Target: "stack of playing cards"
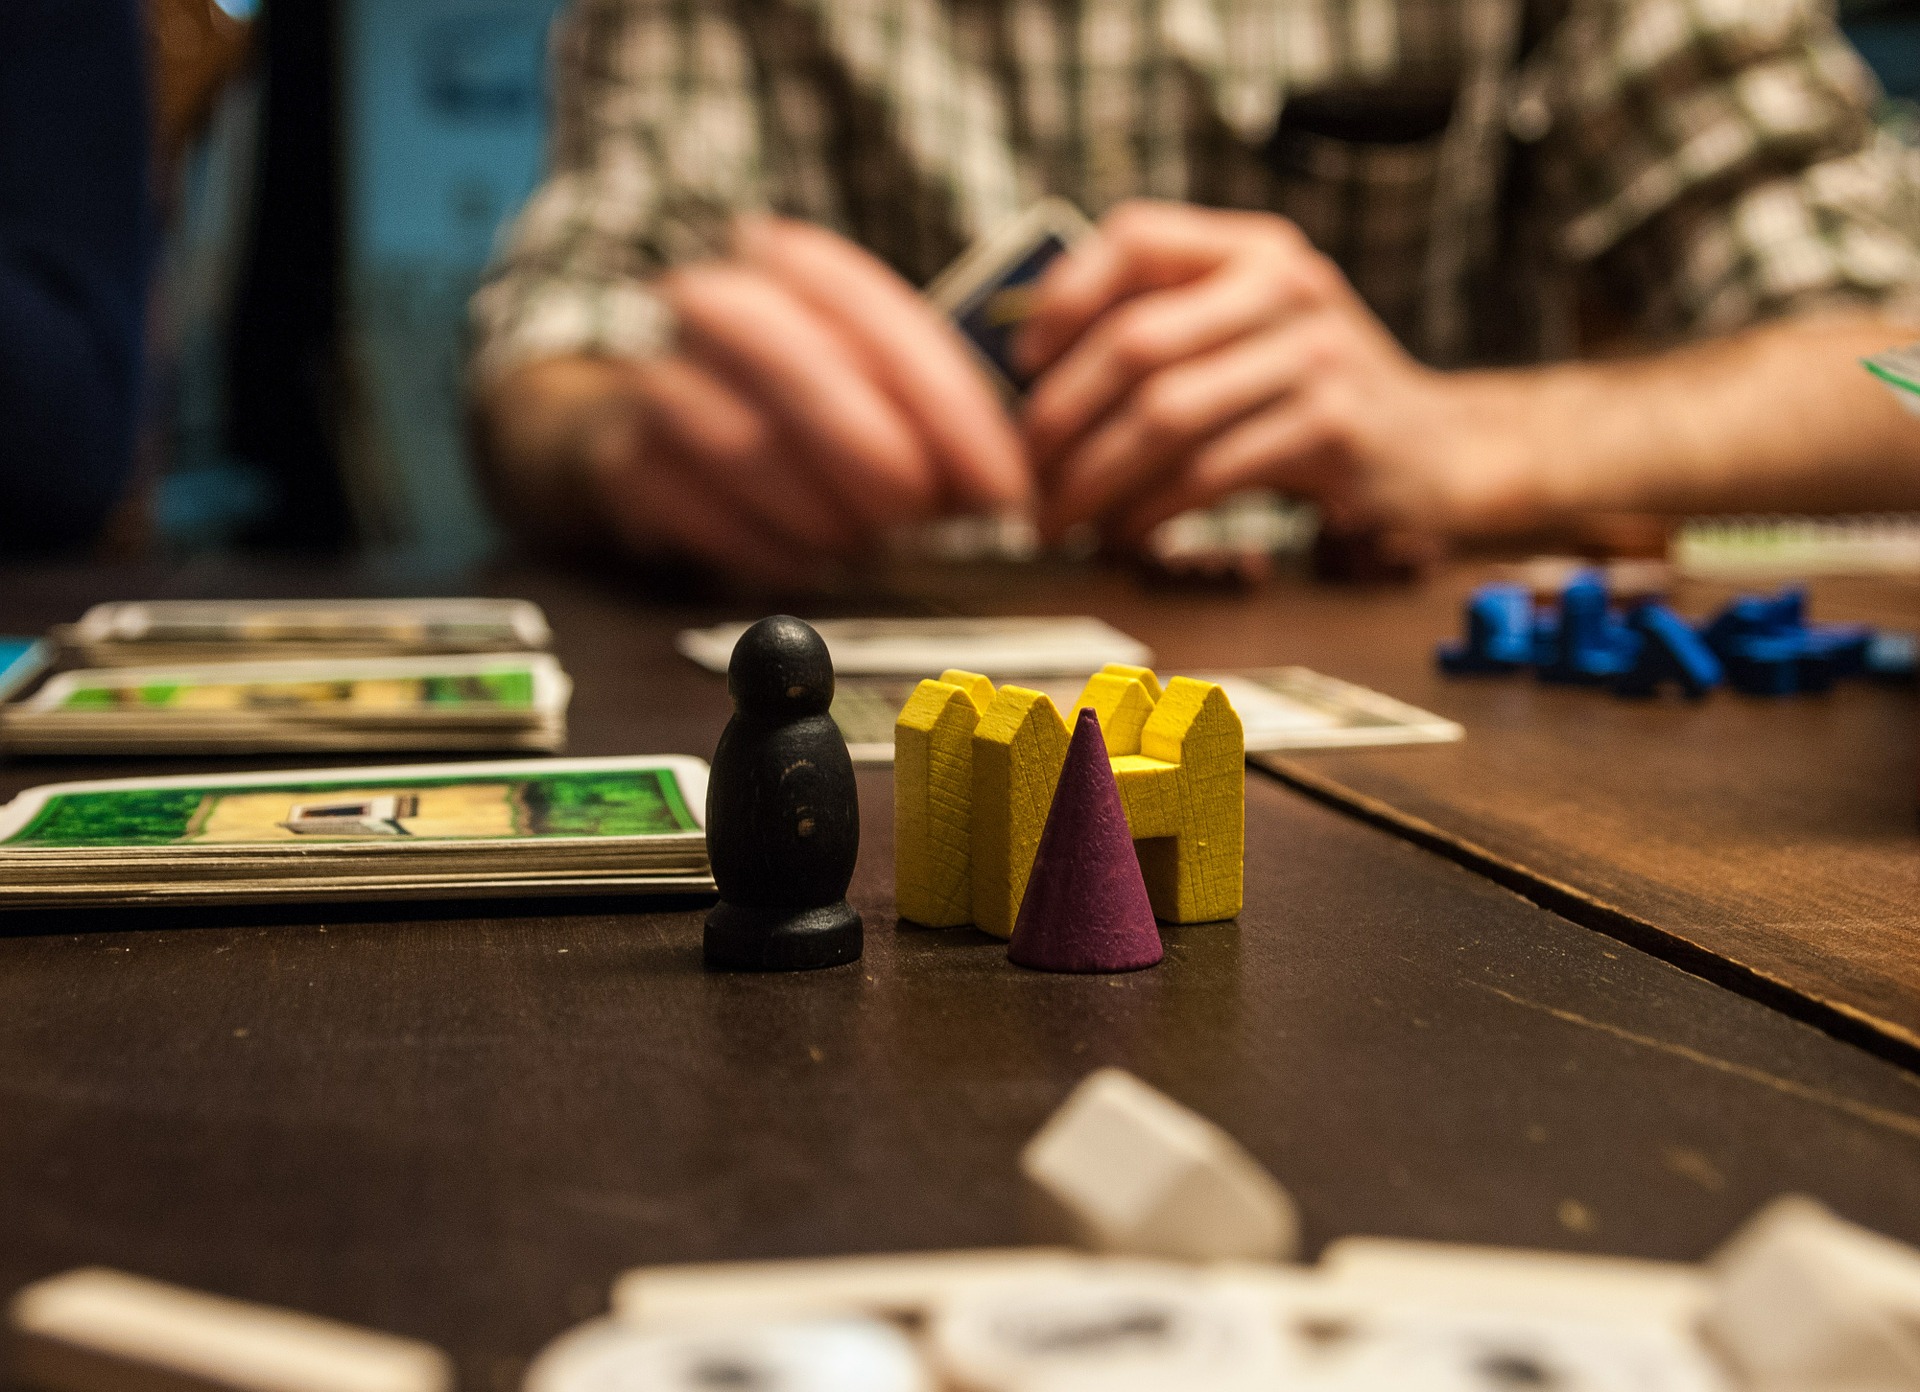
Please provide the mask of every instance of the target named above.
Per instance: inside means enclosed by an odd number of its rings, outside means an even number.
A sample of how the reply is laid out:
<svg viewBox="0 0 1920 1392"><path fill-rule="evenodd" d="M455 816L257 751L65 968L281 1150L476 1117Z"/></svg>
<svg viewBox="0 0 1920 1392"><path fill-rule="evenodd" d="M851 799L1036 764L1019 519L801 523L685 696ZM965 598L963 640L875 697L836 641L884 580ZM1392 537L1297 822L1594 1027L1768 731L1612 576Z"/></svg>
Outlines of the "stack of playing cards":
<svg viewBox="0 0 1920 1392"><path fill-rule="evenodd" d="M37 754L208 753L357 750L562 750L571 684L555 658L544 652L551 635L541 610L526 601L486 599L322 601L163 601L102 604L18 658L0 685L0 751ZM58 643L65 667L34 687Z"/></svg>
<svg viewBox="0 0 1920 1392"><path fill-rule="evenodd" d="M503 895L659 894L712 891L702 819L708 768L698 759L664 756L427 765L79 782L31 788L0 809L0 909L285 901L464 898Z"/></svg>
<svg viewBox="0 0 1920 1392"><path fill-rule="evenodd" d="M387 600L159 601L111 603L94 606L77 623L52 635L85 666L158 666L230 661L536 651L549 647L550 630L540 608L526 601L472 598Z"/></svg>
<svg viewBox="0 0 1920 1392"><path fill-rule="evenodd" d="M558 750L564 747L571 683L554 658L542 652L375 659L327 659L146 668L107 668L60 672L18 703L0 707L0 748L23 753L229 753L307 750Z"/></svg>

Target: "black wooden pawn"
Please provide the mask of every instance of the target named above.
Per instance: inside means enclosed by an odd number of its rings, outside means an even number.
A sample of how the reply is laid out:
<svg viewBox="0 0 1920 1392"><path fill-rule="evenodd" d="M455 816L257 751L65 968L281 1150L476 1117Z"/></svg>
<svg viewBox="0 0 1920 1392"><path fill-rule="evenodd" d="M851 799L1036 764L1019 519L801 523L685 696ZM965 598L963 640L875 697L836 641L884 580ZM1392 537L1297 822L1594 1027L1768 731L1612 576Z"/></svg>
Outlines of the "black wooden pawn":
<svg viewBox="0 0 1920 1392"><path fill-rule="evenodd" d="M736 709L715 751L708 788L707 832L711 869L722 899L705 920L704 953L709 969L788 972L832 966L859 959L863 945L863 921L844 899L855 866L859 837L857 790L846 742L829 714L835 684L830 655L819 634L798 618L780 615L758 621L737 642L730 660L727 684Z"/></svg>

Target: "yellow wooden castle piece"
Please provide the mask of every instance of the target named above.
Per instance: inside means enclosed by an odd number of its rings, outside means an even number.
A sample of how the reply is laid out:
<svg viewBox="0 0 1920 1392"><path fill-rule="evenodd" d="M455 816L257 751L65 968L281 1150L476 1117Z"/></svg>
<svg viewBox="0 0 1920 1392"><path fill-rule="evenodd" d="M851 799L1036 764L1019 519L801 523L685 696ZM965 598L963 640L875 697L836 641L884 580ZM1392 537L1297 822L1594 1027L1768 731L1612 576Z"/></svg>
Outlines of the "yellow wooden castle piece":
<svg viewBox="0 0 1920 1392"><path fill-rule="evenodd" d="M1045 694L1009 684L997 690L979 674L951 670L918 685L896 724L896 888L900 917L933 926L974 925L1010 938L1070 739L1067 724ZM1176 677L1164 689L1148 669L1111 664L1089 680L1074 708L1096 711L1154 911L1164 921L1183 924L1235 917L1241 908L1244 871L1244 737L1240 720L1219 685Z"/></svg>
<svg viewBox="0 0 1920 1392"><path fill-rule="evenodd" d="M1155 673L1149 668L1127 664L1109 663L1102 668L1099 675L1113 675L1123 677L1129 677L1139 680L1146 689L1153 702L1157 703L1163 694L1161 685Z"/></svg>
<svg viewBox="0 0 1920 1392"><path fill-rule="evenodd" d="M937 680L922 680L903 709L895 726L895 838L896 900L899 916L933 927L959 926L973 921L971 863L972 740L979 718L994 697L991 681L980 675L950 669Z"/></svg>
<svg viewBox="0 0 1920 1392"><path fill-rule="evenodd" d="M1078 711L1084 708L1092 709L1098 719L1109 757L1139 752L1142 729L1154 709L1159 696L1157 680L1151 688L1138 677L1121 673L1110 668L1090 678L1068 717L1069 728L1078 720Z"/></svg>
<svg viewBox="0 0 1920 1392"><path fill-rule="evenodd" d="M1049 696L1040 692L1005 684L980 720L973 737L971 861L973 884L973 922L980 930L1010 939L1064 760L1069 739L1067 728Z"/></svg>
<svg viewBox="0 0 1920 1392"><path fill-rule="evenodd" d="M1171 681L1141 730L1139 753L1114 757L1113 766L1155 915L1171 923L1190 923L1235 917L1242 907L1244 870L1245 760L1243 727L1222 687L1178 676Z"/></svg>
<svg viewBox="0 0 1920 1392"><path fill-rule="evenodd" d="M949 669L941 673L938 681L961 687L965 691L978 712L983 715L995 697L995 689L990 679L983 675L956 669Z"/></svg>

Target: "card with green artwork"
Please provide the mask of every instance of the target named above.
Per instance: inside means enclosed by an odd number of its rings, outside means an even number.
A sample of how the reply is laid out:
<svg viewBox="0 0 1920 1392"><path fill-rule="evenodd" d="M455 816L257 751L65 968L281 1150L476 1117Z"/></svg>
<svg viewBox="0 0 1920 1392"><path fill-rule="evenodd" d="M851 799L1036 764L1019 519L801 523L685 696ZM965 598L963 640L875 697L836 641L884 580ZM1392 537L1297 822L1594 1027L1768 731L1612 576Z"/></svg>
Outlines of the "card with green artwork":
<svg viewBox="0 0 1920 1392"><path fill-rule="evenodd" d="M29 695L0 709L0 742L23 753L249 752L266 750L448 748L557 750L563 746L571 682L550 654L512 652L422 657L302 660L86 669L56 673Z"/></svg>
<svg viewBox="0 0 1920 1392"><path fill-rule="evenodd" d="M318 838L408 837L409 841L673 835L699 831L706 770L697 760L655 758L450 765L69 783L29 789L0 811L0 849L252 845Z"/></svg>
<svg viewBox="0 0 1920 1392"><path fill-rule="evenodd" d="M23 711L69 713L240 713L352 715L414 713L530 712L564 703L568 685L556 661L547 654L504 654L377 660L324 660L194 665L175 668L117 668L67 671L52 677L21 706Z"/></svg>
<svg viewBox="0 0 1920 1392"><path fill-rule="evenodd" d="M206 902L216 899L465 896L494 892L584 893L709 888L702 826L707 768L698 758L648 757L467 763L78 782L29 789L0 810L0 905L95 902Z"/></svg>

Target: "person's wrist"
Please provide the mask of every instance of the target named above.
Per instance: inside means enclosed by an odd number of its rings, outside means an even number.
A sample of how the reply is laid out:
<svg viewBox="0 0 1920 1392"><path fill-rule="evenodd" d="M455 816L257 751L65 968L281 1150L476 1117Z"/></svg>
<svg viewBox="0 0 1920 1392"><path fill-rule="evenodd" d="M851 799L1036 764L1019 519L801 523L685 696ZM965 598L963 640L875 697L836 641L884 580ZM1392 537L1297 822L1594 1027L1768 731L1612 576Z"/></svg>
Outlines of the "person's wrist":
<svg viewBox="0 0 1920 1392"><path fill-rule="evenodd" d="M1539 528L1578 509L1572 480L1567 473L1568 454L1555 426L1550 386L1542 377L1531 372L1490 370L1453 374L1449 380L1462 426L1453 434L1457 445L1447 468L1453 491L1445 508L1450 530L1464 535L1514 533Z"/></svg>

